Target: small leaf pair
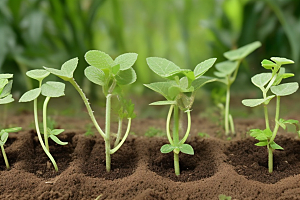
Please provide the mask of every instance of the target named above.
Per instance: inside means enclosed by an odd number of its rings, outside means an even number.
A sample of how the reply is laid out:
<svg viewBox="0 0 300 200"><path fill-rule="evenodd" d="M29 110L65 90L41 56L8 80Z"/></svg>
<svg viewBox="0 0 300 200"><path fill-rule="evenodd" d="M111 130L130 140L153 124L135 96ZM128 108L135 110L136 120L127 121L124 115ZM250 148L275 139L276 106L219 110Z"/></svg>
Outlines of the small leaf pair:
<svg viewBox="0 0 300 200"><path fill-rule="evenodd" d="M13 74L0 74L0 104L5 104L13 102L14 100L11 93L12 85L13 81L8 79L11 79L13 76Z"/></svg>

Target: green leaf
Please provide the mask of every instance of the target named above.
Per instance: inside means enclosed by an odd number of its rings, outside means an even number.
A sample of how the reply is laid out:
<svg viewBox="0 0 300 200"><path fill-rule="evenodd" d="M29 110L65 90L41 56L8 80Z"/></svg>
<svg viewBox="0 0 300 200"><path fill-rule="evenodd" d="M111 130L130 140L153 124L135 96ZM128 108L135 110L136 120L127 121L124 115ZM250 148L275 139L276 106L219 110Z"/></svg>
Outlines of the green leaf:
<svg viewBox="0 0 300 200"><path fill-rule="evenodd" d="M160 150L162 154L163 153L169 153L175 149L177 147L175 147L170 144L166 144L162 146Z"/></svg>
<svg viewBox="0 0 300 200"><path fill-rule="evenodd" d="M278 68L277 67L277 65L273 62L266 59L264 59L261 63L262 66L266 69Z"/></svg>
<svg viewBox="0 0 300 200"><path fill-rule="evenodd" d="M164 96L167 100L173 100L173 99L169 97L168 92L169 88L173 86L174 85L176 85L175 81L169 81L167 82L157 82L148 84L144 84L144 86L145 86Z"/></svg>
<svg viewBox="0 0 300 200"><path fill-rule="evenodd" d="M281 119L278 120L280 121L276 121L279 125L280 126L285 130L286 129L286 125L284 123L285 120L281 118Z"/></svg>
<svg viewBox="0 0 300 200"><path fill-rule="evenodd" d="M180 78L184 77L186 77L184 76L189 77L189 79L193 80L195 79L194 74L194 72L189 69L182 69L175 71L169 74L164 77L165 78L172 80L174 80L177 75Z"/></svg>
<svg viewBox="0 0 300 200"><path fill-rule="evenodd" d="M273 142L270 143L270 147L273 149L284 150L281 146L277 144L273 141Z"/></svg>
<svg viewBox="0 0 300 200"><path fill-rule="evenodd" d="M104 52L97 50L89 50L85 55L85 60L86 60L89 65L90 63L90 65L100 69L105 69L113 67L115 64L113 60L109 55Z"/></svg>
<svg viewBox="0 0 300 200"><path fill-rule="evenodd" d="M5 104L13 102L15 100L11 97L13 96L11 94L1 99L0 100L0 104Z"/></svg>
<svg viewBox="0 0 300 200"><path fill-rule="evenodd" d="M69 143L67 142L61 142L63 141L59 140L60 139L55 136L55 135L50 135L49 137L56 143L60 145L66 145Z"/></svg>
<svg viewBox="0 0 300 200"><path fill-rule="evenodd" d="M275 86L272 86L271 89L272 93L273 93L278 96L285 96L290 95L294 93L298 90L299 86L300 85L296 82L291 82L293 83L286 83Z"/></svg>
<svg viewBox="0 0 300 200"><path fill-rule="evenodd" d="M86 77L92 82L98 85L102 85L101 86L105 85L106 81L106 77L104 72L100 69L93 66L88 66L90 67L87 67L84 71Z"/></svg>
<svg viewBox="0 0 300 200"><path fill-rule="evenodd" d="M0 79L0 91L2 91L2 90L8 83L8 79Z"/></svg>
<svg viewBox="0 0 300 200"><path fill-rule="evenodd" d="M292 64L294 63L294 61L289 59L278 57L271 57L271 60L275 62L276 62L277 65Z"/></svg>
<svg viewBox="0 0 300 200"><path fill-rule="evenodd" d="M255 50L261 46L261 43L258 41L251 43L237 49L229 51L224 53L224 55L227 59L232 61L239 60L243 59Z"/></svg>
<svg viewBox="0 0 300 200"><path fill-rule="evenodd" d="M69 74L68 76L67 72L61 70L50 68L44 67L45 71L46 70L52 74L59 77L60 78L66 81L68 81L74 77L69 77Z"/></svg>
<svg viewBox="0 0 300 200"><path fill-rule="evenodd" d="M0 79L8 79L13 78L13 74L0 74Z"/></svg>
<svg viewBox="0 0 300 200"><path fill-rule="evenodd" d="M194 151L191 145L187 144L183 144L179 146L180 151L183 153L191 155L194 155Z"/></svg>
<svg viewBox="0 0 300 200"><path fill-rule="evenodd" d="M254 107L260 105L264 103L268 104L271 99L275 97L275 95L270 95L272 96L269 96L265 99L246 99L242 100L242 104L249 107Z"/></svg>
<svg viewBox="0 0 300 200"><path fill-rule="evenodd" d="M64 96L65 84L60 82L49 81L45 83L44 83L41 88L41 91L42 95L49 97L57 97Z"/></svg>
<svg viewBox="0 0 300 200"><path fill-rule="evenodd" d="M65 129L55 129L51 130L49 134L52 135L57 135L61 134L64 130Z"/></svg>
<svg viewBox="0 0 300 200"><path fill-rule="evenodd" d="M120 70L124 70L128 69L133 66L135 62L137 59L138 54L134 53L127 53L123 54L117 57L114 61L115 66L116 65L119 64L120 66Z"/></svg>
<svg viewBox="0 0 300 200"><path fill-rule="evenodd" d="M290 119L288 120L284 120L283 123L288 124L299 124L299 121L298 120Z"/></svg>
<svg viewBox="0 0 300 200"><path fill-rule="evenodd" d="M257 146L267 146L268 144L268 142L266 141L261 141L255 144Z"/></svg>
<svg viewBox="0 0 300 200"><path fill-rule="evenodd" d="M168 96L172 99L176 99L176 98L182 91L182 89L178 86L177 85L169 87L168 92Z"/></svg>
<svg viewBox="0 0 300 200"><path fill-rule="evenodd" d="M174 75L174 73L178 73L181 72L181 69L176 65L172 62L164 58L154 57L150 57L146 59L147 63L151 70L160 76L166 78L164 77L168 77Z"/></svg>
<svg viewBox="0 0 300 200"><path fill-rule="evenodd" d="M216 69L220 72L214 74L217 76L220 77L226 77L228 75L232 74L234 71L238 66L238 62L228 61L223 61L225 62L218 63L215 65Z"/></svg>
<svg viewBox="0 0 300 200"><path fill-rule="evenodd" d="M112 67L112 71L113 75L116 75L120 70L120 64L118 64ZM96 69L98 69L97 67Z"/></svg>
<svg viewBox="0 0 300 200"><path fill-rule="evenodd" d="M12 128L5 129L3 130L9 133L14 132L18 132L22 130L22 127L16 127Z"/></svg>
<svg viewBox="0 0 300 200"><path fill-rule="evenodd" d="M198 90L200 88L206 84L212 82L216 81L217 79L212 77L202 76L200 76L200 77L196 79L192 82L192 86L194 87L194 91Z"/></svg>
<svg viewBox="0 0 300 200"><path fill-rule="evenodd" d="M176 103L176 101L156 101L158 102L154 102L148 105L175 105Z"/></svg>
<svg viewBox="0 0 300 200"><path fill-rule="evenodd" d="M272 73L262 73L258 74L252 77L251 80L254 85L260 88L264 87L271 79L272 77Z"/></svg>
<svg viewBox="0 0 300 200"><path fill-rule="evenodd" d="M133 68L130 68L126 70L120 70L118 74L115 77L115 78L117 82L117 84L122 85L127 85L131 84L135 82L137 78L135 71Z"/></svg>
<svg viewBox="0 0 300 200"><path fill-rule="evenodd" d="M68 78L73 78L73 74L78 64L78 59L77 57L72 59L71 59L67 61L62 65L61 70L62 71L66 73Z"/></svg>
<svg viewBox="0 0 300 200"><path fill-rule="evenodd" d="M27 70L26 75L29 77L36 80L41 81L45 78L50 75L50 72L47 71L42 69L35 69L33 70L28 71Z"/></svg>
<svg viewBox="0 0 300 200"><path fill-rule="evenodd" d="M12 86L13 81L11 79L4 87L0 95L0 99L1 98L8 96L11 92Z"/></svg>
<svg viewBox="0 0 300 200"><path fill-rule="evenodd" d="M212 58L208 59L202 62L196 66L194 70L194 74L196 78L203 75L206 72L211 68L217 59L218 58Z"/></svg>
<svg viewBox="0 0 300 200"><path fill-rule="evenodd" d="M1 146L3 146L6 142L8 138L8 134L9 135L6 131L2 130L1 131L0 135L1 133L1 139L0 137L1 141Z"/></svg>
<svg viewBox="0 0 300 200"><path fill-rule="evenodd" d="M19 102L27 102L31 101L35 99L39 96L41 92L41 88L38 88L30 90L23 94L19 100Z"/></svg>
<svg viewBox="0 0 300 200"><path fill-rule="evenodd" d="M273 86L275 86L281 83L282 79L289 78L289 77L293 77L295 75L291 73L285 73L285 68L283 67L281 67L277 75L276 79L273 84Z"/></svg>

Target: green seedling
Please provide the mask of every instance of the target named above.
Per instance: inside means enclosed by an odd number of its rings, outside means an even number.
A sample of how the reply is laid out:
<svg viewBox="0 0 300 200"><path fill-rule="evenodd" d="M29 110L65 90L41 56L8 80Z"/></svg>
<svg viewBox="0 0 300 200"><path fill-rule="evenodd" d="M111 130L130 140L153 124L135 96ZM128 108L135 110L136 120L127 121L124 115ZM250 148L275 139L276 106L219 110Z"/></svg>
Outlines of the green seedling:
<svg viewBox="0 0 300 200"><path fill-rule="evenodd" d="M86 77L92 82L98 85L102 86L102 90L106 98L105 133L101 128L96 120L89 102L84 93L73 77L73 75L78 63L78 58L74 58L64 63L60 69L45 68L46 70L62 79L71 83L80 95L87 109L89 115L94 125L98 132L103 138L105 142L106 164L106 169L108 173L111 169L111 154L114 154L122 146L130 132L131 120L135 117L134 108L134 104L124 98L122 92L122 86L131 84L135 82L137 77L135 71L132 67L137 58L137 54L133 53L126 53L119 56L114 60L106 53L96 50L90 50L85 55L85 59L90 66L86 68L84 72ZM113 135L110 130L111 118L111 103L112 97L116 97L120 105L118 111L118 130L113 148L111 148L111 135ZM124 118L128 118L127 129L122 138L122 126Z"/></svg>
<svg viewBox="0 0 300 200"><path fill-rule="evenodd" d="M230 200L233 198L231 196L227 196L223 194L221 194L218 196L219 200Z"/></svg>
<svg viewBox="0 0 300 200"><path fill-rule="evenodd" d="M165 135L166 135L162 130L154 127L149 127L145 134L145 136L150 137L161 137Z"/></svg>
<svg viewBox="0 0 300 200"><path fill-rule="evenodd" d="M211 136L209 134L201 132L199 132L198 135L199 137L204 138L209 138Z"/></svg>
<svg viewBox="0 0 300 200"><path fill-rule="evenodd" d="M167 81L147 84L143 84L147 87L164 96L166 100L152 103L149 105L168 105L170 108L167 116L166 129L167 137L170 144L163 145L160 150L163 153L169 153L173 151L174 155L174 166L176 175L180 175L179 158L179 153L181 152L187 154L193 155L194 151L191 145L185 143L189 135L191 124L191 117L190 113L194 100L195 92L201 87L207 83L215 81L215 78L207 77L202 75L211 68L215 62L216 58L209 59L197 65L193 71L186 69L181 69L172 62L163 58L151 57L147 59L147 63L152 71L163 78L167 79ZM184 136L180 141L179 136L179 126L180 122L179 115L179 111L187 113L187 119L188 123L186 132ZM171 137L170 130L170 124L172 115L173 113L173 138Z"/></svg>
<svg viewBox="0 0 300 200"><path fill-rule="evenodd" d="M230 132L235 135L235 131L233 119L231 114L230 113L230 90L231 86L236 79L239 68L240 65L243 59L255 50L261 46L261 42L255 41L257 42L254 42L234 50L229 51L224 53L224 56L229 60L216 64L216 68L217 70L214 74L219 78L218 80L226 85L226 99L225 106L224 119L225 135L228 136Z"/></svg>
<svg viewBox="0 0 300 200"><path fill-rule="evenodd" d="M263 105L264 109L264 113L265 119L266 129L262 130L258 129L254 129L250 130L250 135L260 141L254 145L259 146L267 146L268 154L268 163L269 173L272 173L273 169L273 150L278 149L283 150L283 148L274 142L279 126L286 130L286 124L292 124L298 127L299 122L296 120L286 120L279 118L280 106L280 97L290 95L294 93L298 90L299 86L297 82L285 83L281 84L281 80L294 76L294 74L285 72L285 68L280 67L285 64L290 64L294 63L293 61L285 58L276 57L272 57L271 60L263 60L261 64L265 68L272 71L268 73L261 73L256 75L251 78L252 83L262 91L262 98L258 99L246 99L241 102L246 106L253 107ZM276 103L275 126L272 132L269 122L268 107L269 102L276 97Z"/></svg>
<svg viewBox="0 0 300 200"><path fill-rule="evenodd" d="M52 97L60 97L64 95L65 85L64 83L49 81L43 84L42 83L44 78L51 74L47 71L42 69L38 69L34 70L31 70L26 73L27 76L38 81L39 83L39 87L28 91L21 96L19 102L27 102L34 101L34 120L35 126L39 141L44 151L51 161L56 171L58 171L57 165L54 159L49 150L49 145L48 138L52 139L56 143L60 145L66 145L68 142L63 142L59 140L57 136L65 130L63 129L53 129L47 126L47 107L49 102ZM46 96L43 105L43 128L44 142L41 135L42 134L39 127L39 123L37 109L37 100L40 95Z"/></svg>
<svg viewBox="0 0 300 200"><path fill-rule="evenodd" d="M14 78L13 77L13 74L0 74L0 104L7 104L13 102L14 100L11 93L12 85L13 81L8 79ZM9 164L5 151L4 146L8 138L10 132L17 132L21 130L23 128L19 127L14 127L16 128L2 129L0 132L0 144L2 153L6 166L7 170L8 169L10 168Z"/></svg>

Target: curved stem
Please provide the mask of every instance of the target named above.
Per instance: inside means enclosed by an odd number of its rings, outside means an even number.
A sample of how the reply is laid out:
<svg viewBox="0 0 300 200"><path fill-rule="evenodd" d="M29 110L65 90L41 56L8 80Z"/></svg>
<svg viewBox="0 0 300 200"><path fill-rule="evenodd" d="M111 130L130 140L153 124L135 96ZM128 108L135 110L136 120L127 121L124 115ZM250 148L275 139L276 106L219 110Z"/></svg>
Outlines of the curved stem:
<svg viewBox="0 0 300 200"><path fill-rule="evenodd" d="M106 110L105 127L105 144L106 162L106 171L109 172L110 172L111 166L111 158L110 153L111 149L110 140L110 123L111 105L111 99L112 95L110 94L109 93L106 97Z"/></svg>
<svg viewBox="0 0 300 200"><path fill-rule="evenodd" d="M47 124L47 106L49 101L51 97L46 97L43 105L43 121L44 137L45 145L48 151L51 152L49 151L48 136L48 132L47 134L48 129Z"/></svg>
<svg viewBox="0 0 300 200"><path fill-rule="evenodd" d="M229 78L227 75L227 88L226 97L225 112L225 135L227 136L229 133L229 113L230 97L230 85Z"/></svg>
<svg viewBox="0 0 300 200"><path fill-rule="evenodd" d="M119 144L121 136L122 129L122 125L123 119L119 118L118 123L118 130L116 138L114 145L115 148L118 144Z"/></svg>
<svg viewBox="0 0 300 200"><path fill-rule="evenodd" d="M41 135L39 128L38 122L37 105L37 99L34 99L34 118L36 130L38 137L40 143L44 151L51 161L56 171L58 171L58 168L56 163L54 159L50 153L45 146L42 138Z"/></svg>
<svg viewBox="0 0 300 200"><path fill-rule="evenodd" d="M131 118L128 119L127 129L125 134L120 143L115 147L111 150L110 149L110 154L114 154L123 144L127 138L129 134L131 125Z"/></svg>
<svg viewBox="0 0 300 200"><path fill-rule="evenodd" d="M278 124L279 119L280 107L280 96L275 96L277 97L276 106L275 122L275 125L271 139L270 138L269 143L273 142L275 138L279 128L279 122Z"/></svg>
<svg viewBox="0 0 300 200"><path fill-rule="evenodd" d="M3 145L1 145L2 154L6 165L7 170L8 169L10 169L9 163L6 155L5 150Z"/></svg>
<svg viewBox="0 0 300 200"><path fill-rule="evenodd" d="M169 110L167 118L166 127L167 137L170 143L170 144L174 146L174 143L171 136L170 131L170 122L174 106L175 105L171 105Z"/></svg>
<svg viewBox="0 0 300 200"><path fill-rule="evenodd" d="M83 100L86 107L89 115L95 127L101 136L104 138L106 137L105 134L100 127L97 122L93 113L92 109L90 105L90 103L89 103L87 98L80 87L76 82L75 79L72 79L68 81L74 86L74 87L80 95L82 99Z"/></svg>
<svg viewBox="0 0 300 200"><path fill-rule="evenodd" d="M188 122L187 129L185 135L181 141L180 140L179 145L184 144L188 137L190 132L191 124L191 119L190 110L185 111L187 112Z"/></svg>

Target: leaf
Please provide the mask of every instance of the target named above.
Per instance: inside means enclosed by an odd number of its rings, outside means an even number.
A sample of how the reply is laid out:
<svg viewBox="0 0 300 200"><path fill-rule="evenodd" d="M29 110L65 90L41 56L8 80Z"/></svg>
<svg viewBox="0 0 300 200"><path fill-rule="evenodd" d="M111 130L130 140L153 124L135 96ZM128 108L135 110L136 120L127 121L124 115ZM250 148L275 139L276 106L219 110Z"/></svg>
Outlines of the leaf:
<svg viewBox="0 0 300 200"><path fill-rule="evenodd" d="M218 63L215 65L216 69L220 72L214 74L217 76L220 77L226 77L228 75L232 74L234 71L238 66L238 62L234 61L236 62L230 61L223 61L225 62Z"/></svg>
<svg viewBox="0 0 300 200"><path fill-rule="evenodd" d="M266 59L264 59L261 63L262 66L266 69L278 68L277 67L277 65L273 62Z"/></svg>
<svg viewBox="0 0 300 200"><path fill-rule="evenodd" d="M178 86L177 85L169 87L168 92L168 96L172 99L176 99L176 98L182 91L182 89Z"/></svg>
<svg viewBox="0 0 300 200"><path fill-rule="evenodd" d="M7 132L3 130L1 130L1 139L0 137L1 141L2 145L1 143L2 147L6 142L8 138L8 134L9 136L8 132Z"/></svg>
<svg viewBox="0 0 300 200"><path fill-rule="evenodd" d="M61 134L64 130L65 129L55 129L51 130L49 134L52 135L57 135Z"/></svg>
<svg viewBox="0 0 300 200"><path fill-rule="evenodd" d="M272 77L272 73L262 73L258 74L252 77L251 80L254 85L260 88L264 87L271 79Z"/></svg>
<svg viewBox="0 0 300 200"><path fill-rule="evenodd" d="M126 70L120 70L118 74L115 77L115 78L117 82L117 84L122 85L127 85L131 84L135 82L137 78L135 70L132 68L130 68Z"/></svg>
<svg viewBox="0 0 300 200"><path fill-rule="evenodd" d="M272 86L271 89L272 93L273 93L278 96L285 96L290 95L294 93L298 90L299 86L300 85L296 82L291 82L293 83L286 83L275 86Z"/></svg>
<svg viewBox="0 0 300 200"><path fill-rule="evenodd" d="M60 82L49 81L45 83L44 83L41 88L41 91L42 95L49 97L57 97L64 96L65 84Z"/></svg>
<svg viewBox="0 0 300 200"><path fill-rule="evenodd" d="M148 105L175 105L176 103L176 101L156 101L158 102L154 102Z"/></svg>
<svg viewBox="0 0 300 200"><path fill-rule="evenodd" d="M271 57L271 60L275 62L276 62L277 65L292 64L294 63L294 61L289 59L278 57Z"/></svg>
<svg viewBox="0 0 300 200"><path fill-rule="evenodd" d="M281 67L277 75L276 79L273 84L273 86L275 86L281 83L282 79L289 78L289 77L293 77L295 75L291 73L285 73L285 68L283 67Z"/></svg>
<svg viewBox="0 0 300 200"><path fill-rule="evenodd" d="M78 64L78 59L77 57L72 59L71 59L67 61L62 65L61 70L62 71L66 73L68 78L73 78L73 74Z"/></svg>
<svg viewBox="0 0 300 200"><path fill-rule="evenodd" d="M19 102L27 102L31 101L35 99L39 96L41 92L41 88L38 88L30 90L23 94L19 100Z"/></svg>
<svg viewBox="0 0 300 200"><path fill-rule="evenodd" d="M0 79L8 79L13 78L13 74L0 74Z"/></svg>
<svg viewBox="0 0 300 200"><path fill-rule="evenodd" d="M119 64L120 66L120 70L124 70L128 69L133 66L135 62L137 59L138 54L134 53L127 53L123 54L117 57L114 61L115 66L116 65Z"/></svg>
<svg viewBox="0 0 300 200"><path fill-rule="evenodd" d="M237 49L229 51L224 53L224 55L227 59L232 61L239 60L243 59L255 50L261 46L261 43L258 41L251 43Z"/></svg>
<svg viewBox="0 0 300 200"><path fill-rule="evenodd" d="M112 67L112 71L113 75L116 75L120 70L120 65L118 64ZM96 69L98 69L97 67Z"/></svg>
<svg viewBox="0 0 300 200"><path fill-rule="evenodd" d="M267 146L268 144L268 142L266 141L261 141L255 144L257 146Z"/></svg>
<svg viewBox="0 0 300 200"><path fill-rule="evenodd" d="M1 99L0 100L0 104L5 104L13 102L15 100L11 97L13 96L11 94Z"/></svg>
<svg viewBox="0 0 300 200"><path fill-rule="evenodd" d="M189 69L182 69L175 71L169 74L164 77L165 78L172 80L174 80L177 75L179 78L179 79L186 76L187 77L188 77L192 80L194 80L195 79L193 71L192 71Z"/></svg>
<svg viewBox="0 0 300 200"><path fill-rule="evenodd" d="M13 81L11 79L4 87L0 95L0 99L1 98L8 96L11 92L12 86Z"/></svg>
<svg viewBox="0 0 300 200"><path fill-rule="evenodd" d="M115 65L113 60L109 55L104 52L97 50L89 50L85 55L85 60L86 60L89 65L90 63L90 65L100 69L104 69L113 67Z"/></svg>
<svg viewBox="0 0 300 200"><path fill-rule="evenodd" d="M270 147L273 149L284 150L281 146L277 144L273 141L273 142L270 143Z"/></svg>
<svg viewBox="0 0 300 200"><path fill-rule="evenodd" d="M12 128L4 129L4 131L8 132L8 133L21 131L22 129L22 127L16 127Z"/></svg>
<svg viewBox="0 0 300 200"><path fill-rule="evenodd" d="M144 84L144 86L145 86L164 96L167 100L173 100L173 99L169 97L168 93L168 89L174 85L176 85L175 81L170 81L166 82L157 82L148 84Z"/></svg>
<svg viewBox="0 0 300 200"><path fill-rule="evenodd" d="M55 135L50 135L49 137L56 143L60 145L66 145L69 143L67 142L61 142L63 141L59 140L60 139L55 136Z"/></svg>
<svg viewBox="0 0 300 200"><path fill-rule="evenodd" d="M181 69L176 65L172 62L164 58L154 57L148 57L146 60L148 65L152 71L159 75L160 76L165 78L170 76L176 72L176 73L181 72Z"/></svg>
<svg viewBox="0 0 300 200"><path fill-rule="evenodd" d="M84 71L85 76L92 82L98 85L102 85L101 86L105 85L106 81L106 77L104 72L100 69L93 66L88 66L90 67L87 67Z"/></svg>
<svg viewBox="0 0 300 200"><path fill-rule="evenodd" d="M2 90L8 83L8 79L0 79L0 91L2 91Z"/></svg>
<svg viewBox="0 0 300 200"><path fill-rule="evenodd" d="M68 81L74 77L69 77L69 74L68 76L67 72L61 70L50 68L45 67L43 68L52 74L57 76L62 79L66 81Z"/></svg>
<svg viewBox="0 0 300 200"><path fill-rule="evenodd" d="M208 59L202 62L196 66L194 70L194 74L196 78L203 75L206 72L211 68L217 59L218 58L212 58Z"/></svg>
<svg viewBox="0 0 300 200"><path fill-rule="evenodd" d="M177 147L175 147L170 144L166 144L162 146L160 150L162 154L163 153L169 153L175 149Z"/></svg>
<svg viewBox="0 0 300 200"><path fill-rule="evenodd" d="M31 78L37 80L41 82L43 79L50 75L50 72L47 71L42 69L34 69L36 70L31 70L26 72L26 75Z"/></svg>
<svg viewBox="0 0 300 200"><path fill-rule="evenodd" d="M180 151L183 153L191 155L194 155L194 151L191 145L187 144L183 144L179 146Z"/></svg>
<svg viewBox="0 0 300 200"><path fill-rule="evenodd" d="M194 91L198 90L200 88L206 84L212 82L216 81L217 79L212 77L202 76L200 76L200 77L196 79L192 82L192 86L194 87Z"/></svg>
<svg viewBox="0 0 300 200"><path fill-rule="evenodd" d="M246 99L242 100L242 104L249 107L254 107L262 104L266 102L267 104L273 97L274 99L275 95L270 95L272 96L269 96L265 99Z"/></svg>

